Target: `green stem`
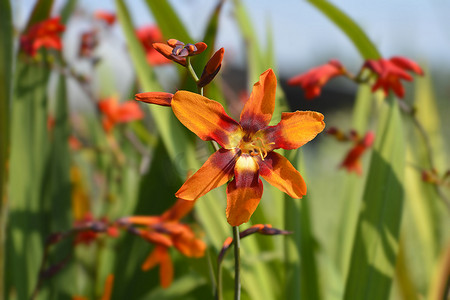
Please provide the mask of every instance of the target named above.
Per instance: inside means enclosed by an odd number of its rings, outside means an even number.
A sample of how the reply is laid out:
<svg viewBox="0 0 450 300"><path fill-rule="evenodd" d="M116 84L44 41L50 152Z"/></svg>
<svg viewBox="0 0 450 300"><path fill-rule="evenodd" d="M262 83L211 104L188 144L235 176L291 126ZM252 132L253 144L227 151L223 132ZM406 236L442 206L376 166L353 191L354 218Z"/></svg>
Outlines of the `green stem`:
<svg viewBox="0 0 450 300"><path fill-rule="evenodd" d="M233 238L234 246L235 266L235 281L234 292L235 290L234 298L235 300L239 300L240 298L241 293L240 272L240 241L239 226L233 226Z"/></svg>
<svg viewBox="0 0 450 300"><path fill-rule="evenodd" d="M206 254L207 260L210 276L211 281L212 285L212 290L214 295L215 290L216 292L217 290L217 283L213 266L211 259L211 254L209 249L207 247Z"/></svg>
<svg viewBox="0 0 450 300"><path fill-rule="evenodd" d="M191 61L189 56L187 56L186 59L186 67L189 73L197 84L197 81L198 83L199 79L193 68L191 64Z"/></svg>
<svg viewBox="0 0 450 300"><path fill-rule="evenodd" d="M218 267L217 274L217 279L216 292L215 299L218 300L223 300L222 291L222 260L219 260L218 262L217 269Z"/></svg>

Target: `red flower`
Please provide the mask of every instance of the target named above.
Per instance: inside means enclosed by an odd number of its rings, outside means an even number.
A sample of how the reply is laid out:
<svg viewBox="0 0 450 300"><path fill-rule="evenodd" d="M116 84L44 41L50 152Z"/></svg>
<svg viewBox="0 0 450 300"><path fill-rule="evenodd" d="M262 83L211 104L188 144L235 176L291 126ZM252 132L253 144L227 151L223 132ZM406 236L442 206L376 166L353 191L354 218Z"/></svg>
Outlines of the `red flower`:
<svg viewBox="0 0 450 300"><path fill-rule="evenodd" d="M78 54L79 57L91 57L94 50L97 46L98 45L98 41L97 32L94 30L84 32L81 36L81 39L80 46Z"/></svg>
<svg viewBox="0 0 450 300"><path fill-rule="evenodd" d="M194 44L185 44L182 42L175 39L168 39L167 44L161 43L153 43L153 47L166 58L174 61L178 63L183 66L186 66L186 56L193 56L201 53L206 50L207 46L205 43L201 42Z"/></svg>
<svg viewBox="0 0 450 300"><path fill-rule="evenodd" d="M316 97L320 95L322 87L332 78L346 73L345 69L339 61L335 60L330 60L327 64L316 67L303 74L301 74L290 79L288 82L289 85L299 85L305 92L305 96L308 100Z"/></svg>
<svg viewBox="0 0 450 300"><path fill-rule="evenodd" d="M55 17L35 24L29 29L27 33L21 36L20 41L21 47L27 54L31 56L35 56L40 48L43 47L48 48L46 49L52 48L56 50L62 50L62 43L59 34L65 30L65 26L60 23L60 17Z"/></svg>
<svg viewBox="0 0 450 300"><path fill-rule="evenodd" d="M403 57L393 57L389 59L390 60L382 58L378 60L367 60L363 66L364 67L369 69L376 74L377 80L372 87L372 93L382 87L386 97L388 94L390 88L400 98L404 97L405 92L400 80L403 79L408 81L412 81L412 76L405 71L413 72L419 75L424 75L423 71L418 64L413 61Z"/></svg>
<svg viewBox="0 0 450 300"><path fill-rule="evenodd" d="M358 175L362 175L362 170L361 163L360 159L366 150L372 146L374 139L374 133L370 131L366 133L364 138L358 140L354 147L350 149L344 160L341 164L341 167L347 169L348 173L353 171L357 173Z"/></svg>
<svg viewBox="0 0 450 300"><path fill-rule="evenodd" d="M116 15L113 13L101 10L99 10L95 12L94 17L97 19L105 21L109 26L111 26L115 23L116 19Z"/></svg>
<svg viewBox="0 0 450 300"><path fill-rule="evenodd" d="M115 97L112 97L101 100L98 104L100 111L104 114L103 125L105 131L109 132L113 128L116 123L125 123L136 120L142 119L144 116L142 111L137 103L133 101L127 101L120 104L118 103L118 99Z"/></svg>
<svg viewBox="0 0 450 300"><path fill-rule="evenodd" d="M159 264L160 280L162 287L166 288L170 285L173 279L173 265L169 253L169 248L173 246L181 253L188 257L203 257L207 245L201 240L197 238L191 228L187 225L179 222L185 215L191 211L195 202L178 199L176 203L168 210L160 216L134 216L121 219L120 223L126 226L130 224L145 225L146 227L137 229L133 228L134 232L146 240L154 244L155 248L146 259L142 265L142 270L148 270Z"/></svg>
<svg viewBox="0 0 450 300"><path fill-rule="evenodd" d="M83 218L83 219L75 221L74 228L77 232L74 242L75 246L77 244L83 243L88 245L98 238L99 233L106 233L112 237L117 237L119 233L117 227L110 224L106 218L103 218L99 220L95 220L91 212L87 212Z"/></svg>
<svg viewBox="0 0 450 300"><path fill-rule="evenodd" d="M163 39L162 34L158 28L158 27L149 25L151 26L146 26L142 27L136 31L136 35L145 49L146 55L147 60L150 65L160 65L169 63L171 61L162 56L156 51L152 45L153 43L161 41Z"/></svg>

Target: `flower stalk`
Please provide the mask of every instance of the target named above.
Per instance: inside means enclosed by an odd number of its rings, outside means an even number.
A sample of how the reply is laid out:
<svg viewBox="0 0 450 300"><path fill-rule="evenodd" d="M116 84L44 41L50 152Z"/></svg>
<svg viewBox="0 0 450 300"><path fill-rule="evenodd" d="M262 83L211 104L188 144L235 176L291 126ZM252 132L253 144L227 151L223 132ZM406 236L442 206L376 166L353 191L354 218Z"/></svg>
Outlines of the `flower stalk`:
<svg viewBox="0 0 450 300"><path fill-rule="evenodd" d="M235 269L235 277L234 296L234 300L239 300L240 298L241 293L240 272L240 241L239 226L233 226L233 239L234 247Z"/></svg>

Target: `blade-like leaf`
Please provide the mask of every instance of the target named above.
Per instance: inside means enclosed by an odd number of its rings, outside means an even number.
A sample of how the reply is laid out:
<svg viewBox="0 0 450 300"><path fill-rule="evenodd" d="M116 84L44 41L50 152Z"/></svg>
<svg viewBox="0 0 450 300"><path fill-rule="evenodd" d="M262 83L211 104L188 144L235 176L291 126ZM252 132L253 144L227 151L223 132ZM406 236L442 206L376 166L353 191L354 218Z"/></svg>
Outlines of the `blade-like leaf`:
<svg viewBox="0 0 450 300"><path fill-rule="evenodd" d="M319 284L319 275L316 262L315 241L313 236L312 229L309 201L308 195L300 199L293 199L286 195L285 214L285 229L293 233L285 237L285 252L286 259L285 263L286 277L285 293L287 299L321 299ZM304 175L304 167L302 152L298 151L299 152L295 160L291 160L294 165L297 165L297 169Z"/></svg>
<svg viewBox="0 0 450 300"><path fill-rule="evenodd" d="M173 38L181 41L185 43L190 43L194 42L189 34L186 29L186 26L182 22L176 13L173 9L170 3L166 0L160 0L156 1L150 0L146 0L147 4L151 10L156 22L164 37L169 38Z"/></svg>
<svg viewBox="0 0 450 300"><path fill-rule="evenodd" d="M123 0L116 0L117 13L125 35L132 61L137 73L138 79L142 86L143 90L147 92L154 91L162 91L161 87L158 83L155 75L151 68L147 63L144 51L142 47L137 39L130 15L126 6ZM149 109L156 123L158 130L172 160L180 159L179 155L185 152L185 148L190 144L188 139L189 135L187 131L174 116L171 110L166 107L159 107L155 105L148 105ZM160 1L152 1L158 3Z"/></svg>
<svg viewBox="0 0 450 300"><path fill-rule="evenodd" d="M381 57L381 56L377 49L364 32L354 21L338 8L329 2L325 0L308 0L308 2L315 6L318 9L325 15L336 25L349 37L364 59L377 59Z"/></svg>
<svg viewBox="0 0 450 300"><path fill-rule="evenodd" d="M403 177L405 164L403 131L397 103L395 99L389 98L381 114L381 118L378 127L376 140L372 154L368 177L364 193L362 209L359 217L348 277L344 295L344 299L386 299L389 295L395 268L398 248L399 229L402 213L404 191L403 184Z"/></svg>
<svg viewBox="0 0 450 300"><path fill-rule="evenodd" d="M5 237L7 221L7 201L6 188L8 173L7 163L9 158L10 132L11 95L12 87L13 46L13 28L10 1L1 1L0 6L0 39L2 42L2 47L0 47L0 299L3 299L5 292L5 279L4 275L5 265Z"/></svg>

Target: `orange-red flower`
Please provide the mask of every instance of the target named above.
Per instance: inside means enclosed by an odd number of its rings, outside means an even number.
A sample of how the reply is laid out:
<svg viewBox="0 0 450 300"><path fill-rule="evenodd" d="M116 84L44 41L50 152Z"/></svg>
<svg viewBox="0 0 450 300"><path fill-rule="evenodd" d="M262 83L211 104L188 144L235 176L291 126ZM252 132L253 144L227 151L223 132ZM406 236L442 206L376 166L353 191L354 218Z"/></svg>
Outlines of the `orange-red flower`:
<svg viewBox="0 0 450 300"><path fill-rule="evenodd" d="M52 48L56 50L62 50L62 43L60 35L65 30L65 26L60 23L60 17L55 17L40 22L33 25L28 31L28 32L21 36L20 43L22 48L27 54L31 56L35 56L38 50L42 47L47 48L47 49Z"/></svg>
<svg viewBox="0 0 450 300"><path fill-rule="evenodd" d="M101 100L97 105L104 116L102 121L105 131L108 132L113 128L115 124L120 123L125 123L130 122L136 120L142 119L144 116L142 111L137 103L133 101L127 101L119 104L117 97L112 97Z"/></svg>
<svg viewBox="0 0 450 300"><path fill-rule="evenodd" d="M347 169L348 172L355 172L359 175L362 175L361 157L365 152L365 151L372 146L374 139L374 133L370 131L361 139L361 137L356 143L350 150L341 164L341 167Z"/></svg>
<svg viewBox="0 0 450 300"><path fill-rule="evenodd" d="M97 19L105 21L109 26L111 26L115 23L116 19L116 15L113 13L107 11L99 10L95 12L94 17Z"/></svg>
<svg viewBox="0 0 450 300"><path fill-rule="evenodd" d="M186 66L186 57L196 55L201 53L206 50L207 46L205 43L201 42L194 44L185 44L182 42L175 39L168 39L167 44L161 43L153 43L153 47L166 58L176 62L183 66Z"/></svg>
<svg viewBox="0 0 450 300"><path fill-rule="evenodd" d="M159 265L160 281L163 288L168 287L171 283L173 279L173 266L168 249L173 246L184 255L188 257L203 257L207 245L201 240L197 238L192 230L188 225L180 223L180 219L192 210L195 201L189 201L178 199L176 203L168 210L160 216L134 216L120 219L120 223L125 226L128 224L145 225L145 228L132 229L135 233L151 243L155 244L155 249L151 252L142 265L142 270L147 270Z"/></svg>
<svg viewBox="0 0 450 300"><path fill-rule="evenodd" d="M301 87L305 92L305 96L308 100L316 97L320 95L322 87L331 79L334 77L345 74L346 70L339 61L335 60L330 60L328 63L314 68L303 74L298 75L290 79L288 82L289 85L297 85Z"/></svg>
<svg viewBox="0 0 450 300"><path fill-rule="evenodd" d="M310 111L298 111L291 113L283 113L280 122L274 126L269 126L275 106L275 96L277 81L274 73L270 68L260 76L260 80L254 85L253 90L240 115L240 122L237 122L227 115L221 104L197 94L186 91L179 91L174 94L170 104L178 120L203 140L213 140L223 147L211 156L196 173L186 181L176 194L178 198L189 200L195 200L204 195L211 190L228 182L227 191L227 206L226 213L229 224L236 226L248 221L260 201L263 191L263 186L259 176L261 176L271 184L295 198L302 198L306 193L306 185L301 175L284 156L272 151L281 148L289 150L298 148L305 144L322 131L325 125L322 114ZM138 101L144 98L146 102L152 102L151 93L146 93L144 97L137 97Z"/></svg>
<svg viewBox="0 0 450 300"><path fill-rule="evenodd" d="M145 26L140 28L136 30L136 34L139 40L143 46L146 53L147 60L150 65L160 65L170 63L170 60L159 54L152 45L154 42L159 42L163 39L162 34L158 27L149 25L150 26Z"/></svg>
<svg viewBox="0 0 450 300"><path fill-rule="evenodd" d="M423 75L423 71L418 64L413 61L403 57L393 57L389 59L382 58L378 60L367 60L363 66L364 67L369 69L375 73L378 79L372 87L372 92L382 88L386 96L388 95L390 88L399 98L403 98L405 93L404 88L400 80L403 79L408 81L412 81L412 76L405 71L413 72L419 75Z"/></svg>

